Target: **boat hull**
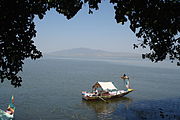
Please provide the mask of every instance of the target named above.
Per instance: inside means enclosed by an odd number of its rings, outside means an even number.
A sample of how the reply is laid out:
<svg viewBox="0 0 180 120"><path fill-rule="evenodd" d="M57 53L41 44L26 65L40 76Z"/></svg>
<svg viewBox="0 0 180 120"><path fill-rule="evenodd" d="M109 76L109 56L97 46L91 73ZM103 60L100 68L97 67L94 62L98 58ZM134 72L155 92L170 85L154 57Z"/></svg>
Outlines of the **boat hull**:
<svg viewBox="0 0 180 120"><path fill-rule="evenodd" d="M132 91L127 91L123 93L116 95L107 95L93 96L88 96L82 95L82 99L87 100L103 100L104 98L104 100L116 98L122 97L128 94L134 90L130 90Z"/></svg>
<svg viewBox="0 0 180 120"><path fill-rule="evenodd" d="M13 119L14 118L14 114L10 114L0 109L0 118Z"/></svg>

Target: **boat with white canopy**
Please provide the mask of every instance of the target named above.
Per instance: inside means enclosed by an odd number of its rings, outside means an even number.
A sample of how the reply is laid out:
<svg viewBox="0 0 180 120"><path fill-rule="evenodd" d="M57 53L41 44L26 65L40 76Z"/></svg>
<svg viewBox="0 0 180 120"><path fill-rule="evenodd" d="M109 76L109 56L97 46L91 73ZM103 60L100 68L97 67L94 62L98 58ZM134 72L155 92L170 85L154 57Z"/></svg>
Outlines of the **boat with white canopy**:
<svg viewBox="0 0 180 120"><path fill-rule="evenodd" d="M133 91L133 89L127 88L127 90L118 90L114 85L112 82L96 82L92 87L92 92L82 91L82 98L85 100L99 100L97 99L102 100L109 99L113 98L122 97Z"/></svg>

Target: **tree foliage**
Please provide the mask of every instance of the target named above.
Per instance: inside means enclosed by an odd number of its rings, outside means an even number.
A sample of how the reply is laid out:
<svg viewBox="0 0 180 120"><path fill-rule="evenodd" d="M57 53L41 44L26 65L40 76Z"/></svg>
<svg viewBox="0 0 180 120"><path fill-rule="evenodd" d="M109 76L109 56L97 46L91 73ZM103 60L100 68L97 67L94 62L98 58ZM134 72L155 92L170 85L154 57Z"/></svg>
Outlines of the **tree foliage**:
<svg viewBox="0 0 180 120"><path fill-rule="evenodd" d="M176 59L180 62L180 38L176 37L176 35L178 35L180 31L180 0L110 0L110 3L114 4L115 14L115 18L117 22L117 23L121 23L123 24L129 20L130 22L130 28L136 35L141 41L142 42L138 44L134 44L134 48L138 47L139 46L144 47L142 48L150 47L151 53L147 53L142 55L143 58L148 58L156 62L164 60L165 58L169 56L169 59L172 60ZM84 0L89 3L90 10L90 12L92 8L97 9L98 9L98 3L101 3L101 0L96 0L94 3L94 0Z"/></svg>
<svg viewBox="0 0 180 120"><path fill-rule="evenodd" d="M53 8L60 14L62 14L68 18L66 19L70 19L82 8L82 4L89 4L89 13L93 13L93 9L98 10L101 0L83 0L85 1L77 0L0 0L0 65L0 77L2 82L6 79L10 80L12 85L16 87L21 85L22 79L18 74L22 70L23 66L23 61L27 58L36 59L41 57L42 53L38 50L34 44L33 38L36 37L36 33L34 21L33 21L36 15L42 20L47 11ZM130 29L136 34L137 38L141 40L141 43L137 44L133 44L135 48L139 46L145 48L148 46L150 47L151 53L143 54L143 58L148 58L156 62L164 60L167 56L171 60L178 59L176 60L180 61L180 40L179 36L180 28L180 0L110 0L109 2L114 5L115 13L115 18L117 22L123 24L128 21L130 21Z"/></svg>

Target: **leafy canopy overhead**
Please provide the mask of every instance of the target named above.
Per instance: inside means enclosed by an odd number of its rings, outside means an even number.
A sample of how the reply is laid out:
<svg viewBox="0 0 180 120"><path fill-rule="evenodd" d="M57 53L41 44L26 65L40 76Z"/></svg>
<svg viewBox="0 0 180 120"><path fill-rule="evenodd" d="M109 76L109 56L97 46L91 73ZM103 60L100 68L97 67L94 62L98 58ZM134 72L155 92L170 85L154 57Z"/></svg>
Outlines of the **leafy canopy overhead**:
<svg viewBox="0 0 180 120"><path fill-rule="evenodd" d="M27 58L36 59L41 57L42 53L38 50L34 44L33 38L36 37L36 33L34 21L33 21L36 15L41 19L45 16L47 11L53 8L60 14L62 14L68 18L66 19L71 19L81 9L83 4L89 4L89 13L93 13L93 9L98 10L101 0L40 0L0 0L0 65L0 77L2 82L6 79L10 80L12 85L16 86L21 86L22 78L17 74L22 71L23 65L23 61ZM180 28L180 0L109 0L110 3L114 5L115 13L115 18L117 22L123 24L128 21L130 21L130 29L135 33L137 37L141 42L138 44L134 44L135 48L139 46L146 48L148 45L152 53L143 54L143 58L148 58L155 62L162 61L167 57L171 60L178 59L176 60L180 61L180 40L179 36Z"/></svg>

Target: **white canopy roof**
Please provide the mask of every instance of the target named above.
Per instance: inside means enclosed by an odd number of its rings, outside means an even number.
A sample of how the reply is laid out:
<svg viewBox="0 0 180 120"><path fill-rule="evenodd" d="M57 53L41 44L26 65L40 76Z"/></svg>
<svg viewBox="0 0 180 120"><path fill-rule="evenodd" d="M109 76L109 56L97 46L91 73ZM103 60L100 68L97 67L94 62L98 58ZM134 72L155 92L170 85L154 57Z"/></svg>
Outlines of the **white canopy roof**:
<svg viewBox="0 0 180 120"><path fill-rule="evenodd" d="M117 89L113 84L112 82L98 82L92 86L94 87L92 88L99 88L100 87L104 90L115 90L113 89L117 90Z"/></svg>

